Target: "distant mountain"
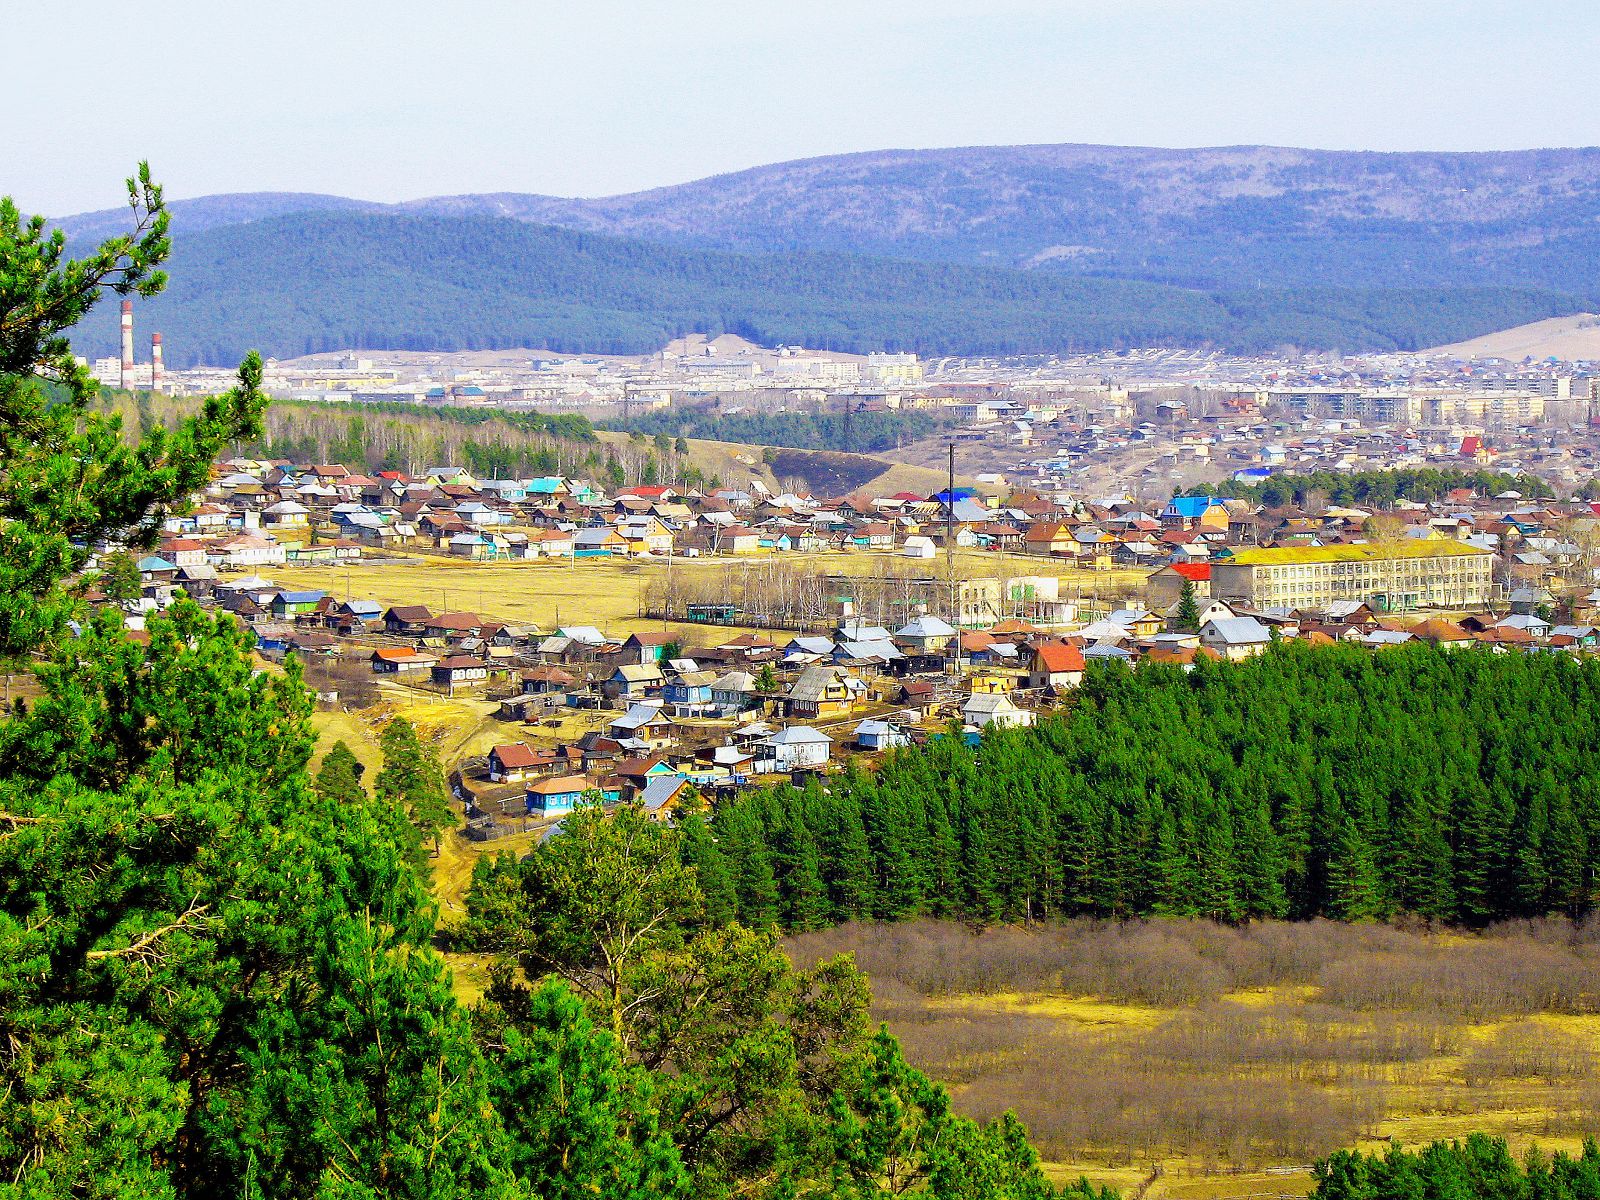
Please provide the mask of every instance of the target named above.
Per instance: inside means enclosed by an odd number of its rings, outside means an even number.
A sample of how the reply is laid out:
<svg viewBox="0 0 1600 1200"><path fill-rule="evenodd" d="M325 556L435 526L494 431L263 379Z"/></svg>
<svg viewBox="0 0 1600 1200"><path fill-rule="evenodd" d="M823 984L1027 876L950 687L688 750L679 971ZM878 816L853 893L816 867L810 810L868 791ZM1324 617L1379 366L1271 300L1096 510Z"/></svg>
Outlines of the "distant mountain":
<svg viewBox="0 0 1600 1200"><path fill-rule="evenodd" d="M1360 153L1262 147L1174 149L1049 145L875 152L776 164L670 187L594 200L506 194L441 197L388 206L331 197L285 194L212 197L175 205L175 229L192 233L246 219L295 211L382 211L445 216L494 216L679 245L757 253L826 251L1139 279L1211 290L1256 287L1512 287L1592 296L1600 263L1600 148L1485 153ZM64 219L74 232L103 229L106 213Z"/></svg>
<svg viewBox="0 0 1600 1200"><path fill-rule="evenodd" d="M241 224L265 218L301 212L385 212L394 206L317 193L259 192L219 194L192 199L169 201L167 206L172 218L174 233L182 239L221 226ZM58 219L55 223L75 241L99 240L129 231L130 215L127 208L94 211Z"/></svg>
<svg viewBox="0 0 1600 1200"><path fill-rule="evenodd" d="M688 332L733 333L767 344L792 343L851 351L912 350L925 354L1040 353L1156 344L1211 345L1252 351L1290 343L1308 347L1415 349L1582 308L1576 297L1525 289L1261 289L1206 291L1149 282L823 252L754 255L660 244L485 216L393 215L388 211L297 211L250 221L204 225L217 211L194 202L174 220L175 246L168 292L137 307L140 332L163 331L169 364L230 363L252 346L278 358L347 347L440 350L535 347L571 352L642 353ZM73 342L80 353L108 355L115 347L115 306L106 304L91 315ZM277 205L306 198L277 196Z"/></svg>

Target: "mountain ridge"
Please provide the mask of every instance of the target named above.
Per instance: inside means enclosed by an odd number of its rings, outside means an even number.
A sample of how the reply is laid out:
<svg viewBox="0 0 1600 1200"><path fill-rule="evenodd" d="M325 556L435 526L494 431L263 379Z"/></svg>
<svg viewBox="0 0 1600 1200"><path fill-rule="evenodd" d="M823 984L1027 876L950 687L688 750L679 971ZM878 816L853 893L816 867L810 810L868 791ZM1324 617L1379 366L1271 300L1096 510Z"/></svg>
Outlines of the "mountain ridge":
<svg viewBox="0 0 1600 1200"><path fill-rule="evenodd" d="M574 198L512 192L436 196L391 204L311 193L238 193L173 202L175 228L195 232L255 216L326 210L445 215L489 215L671 244L758 253L828 250L928 261L964 262L1114 276L1213 288L1247 285L1401 286L1475 284L1587 291L1600 257L1600 147L1463 152L1370 152L1251 146L1168 149L1070 143L857 152L761 165L690 181L606 197ZM61 226L78 237L110 231L126 213L104 210L60 219Z"/></svg>
<svg viewBox="0 0 1600 1200"><path fill-rule="evenodd" d="M508 192L438 196L394 205L317 193L236 193L173 202L174 294L150 312L169 335L169 361L220 361L249 344L290 355L326 348L420 349L525 347L639 353L686 332L728 332L831 349L1013 354L1163 344L1363 350L1420 348L1600 306L1600 148L1473 152L1363 152L1252 146L1178 149L1069 144L859 152L772 164L619 196L577 199ZM106 210L60 220L75 246L127 226L126 211ZM386 229L429 261L424 268L388 253ZM493 255L507 255L539 278L529 286ZM310 262L293 239L294 229L326 256ZM88 343L103 350L108 329L91 321ZM441 244L456 247L451 263L435 261Z"/></svg>

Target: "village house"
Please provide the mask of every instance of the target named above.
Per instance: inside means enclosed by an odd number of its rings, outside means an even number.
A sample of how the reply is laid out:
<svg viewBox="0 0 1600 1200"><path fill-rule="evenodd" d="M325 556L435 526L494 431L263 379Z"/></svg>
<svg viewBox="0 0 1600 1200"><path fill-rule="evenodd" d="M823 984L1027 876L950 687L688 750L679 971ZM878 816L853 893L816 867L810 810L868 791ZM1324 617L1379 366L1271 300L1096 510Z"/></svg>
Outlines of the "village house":
<svg viewBox="0 0 1600 1200"><path fill-rule="evenodd" d="M528 669L522 673L521 678L523 693L531 695L542 695L554 693L564 693L572 690L578 686L578 677L558 667L546 665Z"/></svg>
<svg viewBox="0 0 1600 1200"><path fill-rule="evenodd" d="M632 739L642 744L647 751L652 752L665 748L672 743L674 726L671 718L663 712L659 704L633 704L624 714L610 723L607 733L620 740Z"/></svg>
<svg viewBox="0 0 1600 1200"><path fill-rule="evenodd" d="M272 599L271 610L275 617L282 619L313 613L326 596L324 591L281 591Z"/></svg>
<svg viewBox="0 0 1600 1200"><path fill-rule="evenodd" d="M867 689L861 680L838 667L818 664L805 668L785 693L786 710L790 716L810 720L849 715Z"/></svg>
<svg viewBox="0 0 1600 1200"><path fill-rule="evenodd" d="M955 628L937 616L922 615L913 619L894 634L894 640L908 653L928 656L942 654L957 636Z"/></svg>
<svg viewBox="0 0 1600 1200"><path fill-rule="evenodd" d="M468 655L451 655L435 664L431 671L432 682L440 685L453 687L460 684L486 681L489 671L488 665L484 660Z"/></svg>
<svg viewBox="0 0 1600 1200"><path fill-rule="evenodd" d="M251 569L266 565L283 565L286 561L286 551L282 544L265 538L248 534L242 534L212 543L207 558L215 565L225 569Z"/></svg>
<svg viewBox="0 0 1600 1200"><path fill-rule="evenodd" d="M677 716L701 715L713 706L713 686L718 678L716 672L700 670L682 671L667 681L662 691L662 698Z"/></svg>
<svg viewBox="0 0 1600 1200"><path fill-rule="evenodd" d="M1210 597L1211 577L1211 563L1184 562L1170 564L1154 572L1147 580L1145 586L1145 599L1152 609L1163 611L1179 601L1185 583L1191 584L1198 601Z"/></svg>
<svg viewBox="0 0 1600 1200"><path fill-rule="evenodd" d="M426 618L423 622L423 634L425 638L452 641L459 641L466 638L482 636L484 620L476 614L468 612L452 612Z"/></svg>
<svg viewBox="0 0 1600 1200"><path fill-rule="evenodd" d="M384 632L393 636L422 636L429 621L434 617L426 605L403 605L390 607L383 616L383 624Z"/></svg>
<svg viewBox="0 0 1600 1200"><path fill-rule="evenodd" d="M669 777L683 779L684 775L659 757L624 759L615 763L607 780L619 788L622 799L632 799L642 793L653 780Z"/></svg>
<svg viewBox="0 0 1600 1200"><path fill-rule="evenodd" d="M386 674L402 674L430 670L439 662L438 656L408 647L390 648L385 647L374 650L371 657L372 668L375 673Z"/></svg>
<svg viewBox="0 0 1600 1200"><path fill-rule="evenodd" d="M1035 723L1035 714L1016 705L1006 693L978 693L969 697L962 707L962 718L964 723L980 730L992 724L1002 728L1030 726Z"/></svg>
<svg viewBox="0 0 1600 1200"><path fill-rule="evenodd" d="M868 719L861 722L854 728L853 732L857 748L871 752L879 752L910 745L910 737L903 728L886 720L876 719Z"/></svg>
<svg viewBox="0 0 1600 1200"><path fill-rule="evenodd" d="M527 784L525 791L527 813L531 816L545 818L569 814L589 792L598 792L603 800L614 801L619 798L615 791L608 794L595 786L587 775L567 775L534 781Z"/></svg>
<svg viewBox="0 0 1600 1200"><path fill-rule="evenodd" d="M819 770L825 768L831 757L832 739L814 728L796 725L776 732L755 742L753 748L755 756L754 769L756 774L780 774L803 770Z"/></svg>
<svg viewBox="0 0 1600 1200"><path fill-rule="evenodd" d="M617 667L605 681L603 690L609 698L639 699L663 685L664 677L660 667L653 662L643 665L624 664Z"/></svg>
<svg viewBox="0 0 1600 1200"><path fill-rule="evenodd" d="M657 821L667 821L675 810L691 802L695 794L694 786L686 776L674 773L661 775L649 779L644 788L637 793L637 800L647 816Z"/></svg>
<svg viewBox="0 0 1600 1200"><path fill-rule="evenodd" d="M179 568L206 564L206 546L201 542L189 539L168 538L161 541L157 548L157 553L164 559Z"/></svg>
<svg viewBox="0 0 1600 1200"><path fill-rule="evenodd" d="M1035 689L1062 690L1079 687L1086 665L1081 649L1069 643L1056 641L1044 641L1030 644L1028 648L1027 687Z"/></svg>
<svg viewBox="0 0 1600 1200"><path fill-rule="evenodd" d="M631 634L622 644L617 660L623 664L644 665L661 663L663 656L663 651L669 646L677 643L677 638L671 634L659 632L644 632Z"/></svg>
<svg viewBox="0 0 1600 1200"><path fill-rule="evenodd" d="M1264 652L1272 639L1268 627L1251 615L1225 618L1214 618L1204 623L1199 630L1200 644L1230 661L1238 661Z"/></svg>
<svg viewBox="0 0 1600 1200"><path fill-rule="evenodd" d="M540 756L534 748L523 742L494 746L488 754L488 773L491 780L497 782L519 782L536 773Z"/></svg>
<svg viewBox="0 0 1600 1200"><path fill-rule="evenodd" d="M599 527L578 529L573 535L574 554L578 557L602 557L628 554L628 543L613 527L605 526Z"/></svg>
<svg viewBox="0 0 1600 1200"><path fill-rule="evenodd" d="M714 680L711 686L711 703L722 715L732 715L753 707L757 701L756 677L748 671L727 671Z"/></svg>
<svg viewBox="0 0 1600 1200"><path fill-rule="evenodd" d="M310 510L296 501L285 500L268 506L262 510L263 523L269 528L290 529L303 529L308 525Z"/></svg>

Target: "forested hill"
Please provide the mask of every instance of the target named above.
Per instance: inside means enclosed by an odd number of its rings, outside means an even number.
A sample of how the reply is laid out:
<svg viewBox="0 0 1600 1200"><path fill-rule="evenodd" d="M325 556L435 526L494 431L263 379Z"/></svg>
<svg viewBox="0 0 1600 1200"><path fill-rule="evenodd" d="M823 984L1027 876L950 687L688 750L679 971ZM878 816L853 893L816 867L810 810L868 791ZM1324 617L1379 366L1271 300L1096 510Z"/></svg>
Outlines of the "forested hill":
<svg viewBox="0 0 1600 1200"><path fill-rule="evenodd" d="M1472 153L1359 153L1271 147L1164 149L1080 145L1037 145L870 152L775 164L674 186L594 200L505 193L438 197L390 206L335 197L281 193L207 197L174 203L174 228L181 236L271 213L349 208L455 216L490 215L668 243L760 253L821 250L1138 278L1203 288L1282 287L1511 286L1592 295L1600 249L1600 149ZM62 219L73 234L103 237L120 228L125 212L99 212Z"/></svg>
<svg viewBox="0 0 1600 1200"><path fill-rule="evenodd" d="M489 211L599 232L746 250L823 249L1144 278L1201 287L1335 285L1339 286L1494 285L1590 290L1600 252L1600 149L1483 153L1361 153L1258 146L1172 149L1068 144L881 151L776 164L667 188L589 201L510 196L440 198L419 202L434 211Z"/></svg>
<svg viewBox="0 0 1600 1200"><path fill-rule="evenodd" d="M1543 292L1500 289L1255 290L1211 293L1154 283L821 253L750 255L667 246L489 217L401 216L322 211L290 213L186 234L175 221L170 289L140 307L140 328L164 332L169 365L227 364L254 347L275 358L346 348L440 350L540 347L566 352L643 353L687 332L736 333L765 344L787 343L850 351L909 350L927 354L1047 353L1152 344L1217 345L1250 352L1288 344L1346 349L1421 348L1581 308L1578 299ZM114 353L116 312L108 305L92 314L75 336L75 350L97 356Z"/></svg>

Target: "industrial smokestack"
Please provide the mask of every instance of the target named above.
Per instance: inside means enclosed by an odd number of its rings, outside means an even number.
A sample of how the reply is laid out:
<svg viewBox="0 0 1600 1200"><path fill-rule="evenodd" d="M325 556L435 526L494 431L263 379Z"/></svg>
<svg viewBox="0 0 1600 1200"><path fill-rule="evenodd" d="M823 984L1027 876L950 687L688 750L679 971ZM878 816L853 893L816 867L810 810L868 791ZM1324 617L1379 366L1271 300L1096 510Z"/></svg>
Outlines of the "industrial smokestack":
<svg viewBox="0 0 1600 1200"><path fill-rule="evenodd" d="M162 333L156 332L151 334L151 384L152 390L158 391L162 388L164 381L164 365L162 339Z"/></svg>
<svg viewBox="0 0 1600 1200"><path fill-rule="evenodd" d="M132 304L131 300L124 300L121 305L121 352L120 385L123 389L130 389L133 383L134 353Z"/></svg>

